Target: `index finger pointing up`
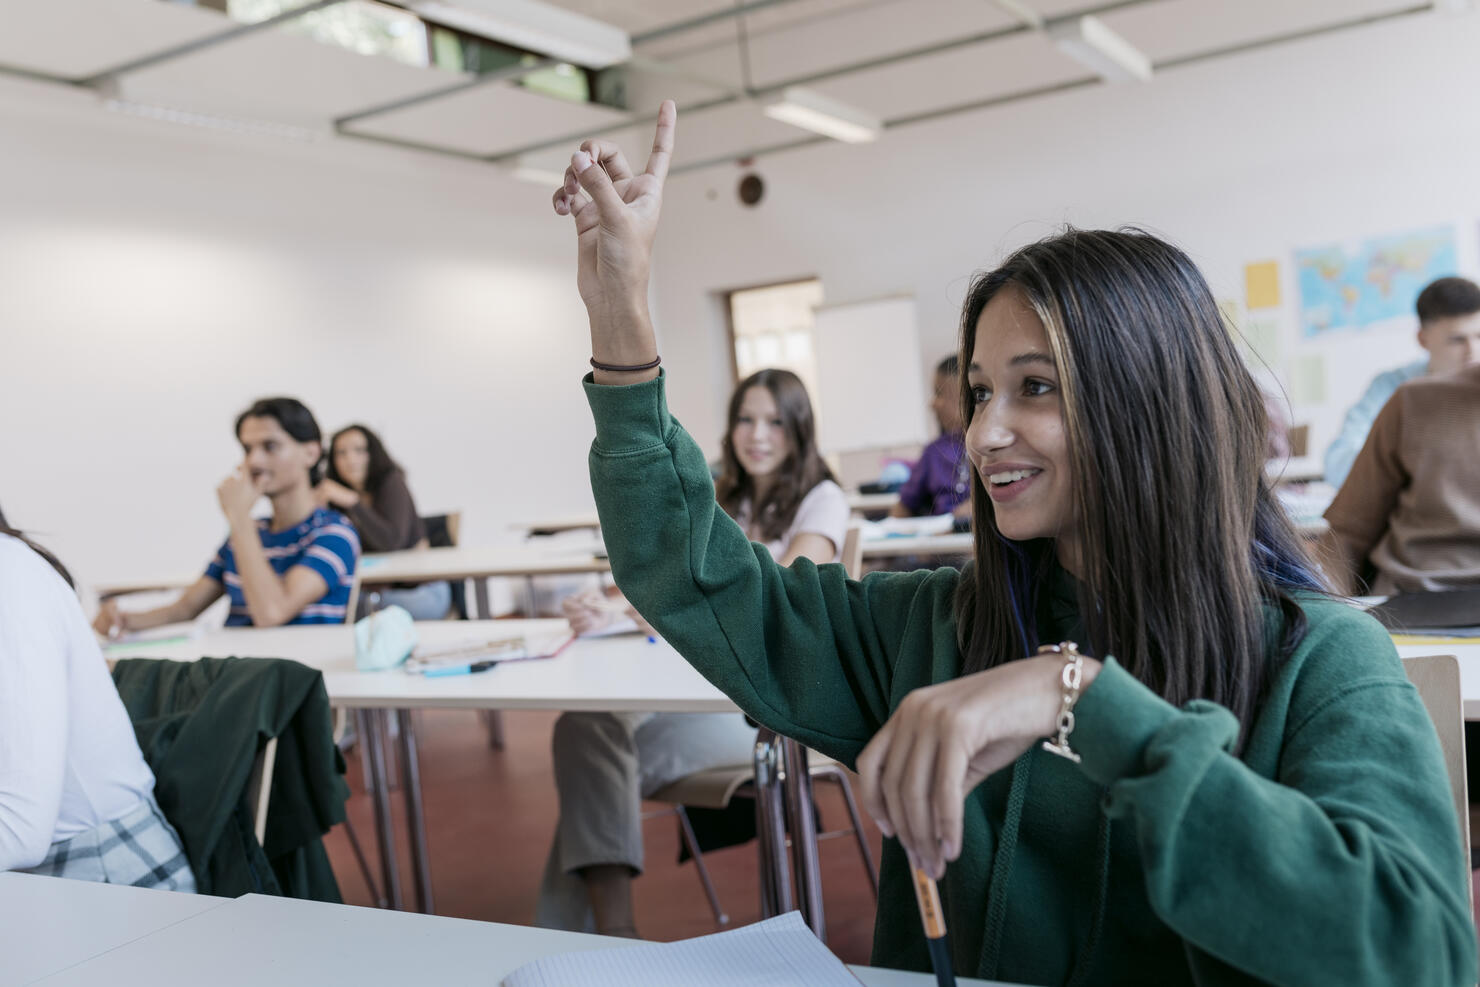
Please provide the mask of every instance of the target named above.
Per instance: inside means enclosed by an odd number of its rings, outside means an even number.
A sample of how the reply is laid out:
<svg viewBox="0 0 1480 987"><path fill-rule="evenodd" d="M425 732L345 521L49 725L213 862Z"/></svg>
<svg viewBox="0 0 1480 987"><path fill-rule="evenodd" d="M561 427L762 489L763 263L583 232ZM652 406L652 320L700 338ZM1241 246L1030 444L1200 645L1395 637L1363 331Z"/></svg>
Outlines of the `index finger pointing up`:
<svg viewBox="0 0 1480 987"><path fill-rule="evenodd" d="M676 103L671 100L664 100L660 106L652 148L645 172L656 178L660 183L666 179L674 146L676 123Z"/></svg>

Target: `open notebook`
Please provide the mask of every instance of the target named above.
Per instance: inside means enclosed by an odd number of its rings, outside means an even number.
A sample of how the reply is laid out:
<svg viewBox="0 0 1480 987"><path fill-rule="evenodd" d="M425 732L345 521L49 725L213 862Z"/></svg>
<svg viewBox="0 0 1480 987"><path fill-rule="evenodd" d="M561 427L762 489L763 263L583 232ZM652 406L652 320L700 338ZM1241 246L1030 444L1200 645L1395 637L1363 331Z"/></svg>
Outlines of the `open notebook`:
<svg viewBox="0 0 1480 987"><path fill-rule="evenodd" d="M503 987L741 987L859 987L860 982L814 935L797 911L764 921L708 936L670 943L654 943L560 954L525 964L505 978Z"/></svg>

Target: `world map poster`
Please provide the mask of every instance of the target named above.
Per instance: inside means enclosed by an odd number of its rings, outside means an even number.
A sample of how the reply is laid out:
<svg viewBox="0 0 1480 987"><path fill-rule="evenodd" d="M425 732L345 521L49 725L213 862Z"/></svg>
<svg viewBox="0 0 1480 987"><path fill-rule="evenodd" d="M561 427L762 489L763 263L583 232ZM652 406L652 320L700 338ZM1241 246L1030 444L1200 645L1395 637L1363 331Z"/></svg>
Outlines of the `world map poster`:
<svg viewBox="0 0 1480 987"><path fill-rule="evenodd" d="M1399 317L1414 318L1413 306L1418 293L1433 279L1457 273L1455 230L1450 225L1411 232L1368 239L1355 244L1337 244L1295 251L1295 264L1300 297L1302 334L1309 339L1335 330L1362 328Z"/></svg>

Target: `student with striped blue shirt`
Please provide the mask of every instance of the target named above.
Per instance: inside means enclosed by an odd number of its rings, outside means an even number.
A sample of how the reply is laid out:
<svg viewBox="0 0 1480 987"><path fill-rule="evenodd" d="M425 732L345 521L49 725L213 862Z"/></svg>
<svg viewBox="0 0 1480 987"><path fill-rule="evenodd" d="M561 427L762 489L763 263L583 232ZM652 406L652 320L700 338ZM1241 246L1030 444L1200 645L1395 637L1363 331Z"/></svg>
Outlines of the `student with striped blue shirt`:
<svg viewBox="0 0 1480 987"><path fill-rule="evenodd" d="M277 397L257 401L237 418L236 433L244 454L243 463L217 487L217 496L231 533L203 574L175 603L149 611L125 613L106 600L93 625L98 632L112 637L124 632L194 619L224 593L231 603L227 626L275 626L287 624L342 623L345 619L360 546L357 531L343 514L319 505L314 490L324 459L321 431L310 411L295 398ZM253 519L251 509L262 495L271 500L271 519Z"/></svg>

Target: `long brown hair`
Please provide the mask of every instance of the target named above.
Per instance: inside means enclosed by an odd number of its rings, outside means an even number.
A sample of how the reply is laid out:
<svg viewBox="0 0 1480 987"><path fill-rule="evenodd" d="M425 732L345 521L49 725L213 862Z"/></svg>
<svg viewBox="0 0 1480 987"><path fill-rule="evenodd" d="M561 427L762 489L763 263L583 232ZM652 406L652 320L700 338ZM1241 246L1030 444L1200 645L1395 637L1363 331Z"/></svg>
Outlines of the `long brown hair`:
<svg viewBox="0 0 1480 987"><path fill-rule="evenodd" d="M716 498L721 508L732 517L736 516L742 501L750 497L752 522L764 542L782 538L790 526L803 499L820 482L834 478L817 450L812 406L804 384L793 372L780 369L764 369L753 374L738 385L730 398L726 431L722 441L722 472L716 483ZM790 453L778 468L776 480L762 503L754 503L754 483L735 455L732 438L745 394L754 387L765 387L773 397L789 442Z"/></svg>
<svg viewBox="0 0 1480 987"><path fill-rule="evenodd" d="M1092 655L1112 655L1136 677L1174 705L1203 697L1225 706L1248 728L1268 678L1264 606L1278 605L1286 616L1281 652L1287 654L1304 635L1305 619L1290 592L1325 588L1262 474L1267 419L1260 391L1244 365L1205 280L1183 251L1143 231L1069 231L1016 251L999 269L975 277L962 310L961 365L972 363L978 319L991 298L1006 287L1017 290L1041 319L1058 370L1083 568L1079 605ZM1000 664L1036 647L1035 598L1054 553L1052 540L1013 544L999 533L980 476L972 475L976 565L964 572L955 606L966 672ZM962 400L968 424L975 406L963 375Z"/></svg>
<svg viewBox="0 0 1480 987"><path fill-rule="evenodd" d="M50 552L32 541L22 532L9 526L2 511L0 511L0 534L16 538L33 550L52 566L71 587L75 585L70 574L63 564Z"/></svg>

